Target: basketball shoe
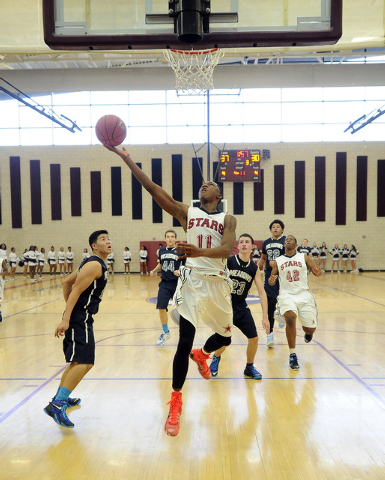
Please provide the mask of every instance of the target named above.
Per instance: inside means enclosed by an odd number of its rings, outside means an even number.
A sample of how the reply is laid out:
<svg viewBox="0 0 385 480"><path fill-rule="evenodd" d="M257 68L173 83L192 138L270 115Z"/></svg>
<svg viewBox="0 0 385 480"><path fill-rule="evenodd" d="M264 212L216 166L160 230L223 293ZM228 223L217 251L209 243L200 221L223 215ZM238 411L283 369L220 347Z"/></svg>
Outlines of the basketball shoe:
<svg viewBox="0 0 385 480"><path fill-rule="evenodd" d="M158 339L157 344L159 346L163 345L171 336L170 332L162 332Z"/></svg>
<svg viewBox="0 0 385 480"><path fill-rule="evenodd" d="M203 349L193 349L189 355L192 360L197 363L198 369L199 372L204 379L209 380L211 377L211 371L206 362L210 357L209 355L205 355L202 350Z"/></svg>
<svg viewBox="0 0 385 480"><path fill-rule="evenodd" d="M44 408L44 412L48 415L53 418L55 422L61 426L68 428L74 428L74 424L70 421L66 414L66 409L68 408L67 401L60 401L56 400L51 402Z"/></svg>
<svg viewBox="0 0 385 480"><path fill-rule="evenodd" d="M246 365L246 367L244 371L244 376L249 377L253 379L259 380L262 379L262 374L253 366L255 365Z"/></svg>
<svg viewBox="0 0 385 480"><path fill-rule="evenodd" d="M73 407L79 405L81 403L81 399L79 398L71 398L69 397L67 401L68 408L69 407Z"/></svg>
<svg viewBox="0 0 385 480"><path fill-rule="evenodd" d="M271 333L267 334L267 344L266 344L268 348L270 348L274 347L274 335L272 331Z"/></svg>
<svg viewBox="0 0 385 480"><path fill-rule="evenodd" d="M179 432L180 426L180 416L182 412L182 392L173 391L171 396L171 400L166 404L169 405L170 403L170 408L168 416L165 425L165 433L170 436L177 436Z"/></svg>
<svg viewBox="0 0 385 480"><path fill-rule="evenodd" d="M213 377L215 377L218 375L218 371L219 363L221 359L221 356L217 357L216 356L214 352L213 356L212 361L210 365L210 370Z"/></svg>
<svg viewBox="0 0 385 480"><path fill-rule="evenodd" d="M300 368L298 362L298 358L296 354L295 353L291 353L289 357L289 365L292 370L299 370Z"/></svg>
<svg viewBox="0 0 385 480"><path fill-rule="evenodd" d="M305 333L304 336L304 340L306 343L310 343L313 337L313 334L311 334Z"/></svg>

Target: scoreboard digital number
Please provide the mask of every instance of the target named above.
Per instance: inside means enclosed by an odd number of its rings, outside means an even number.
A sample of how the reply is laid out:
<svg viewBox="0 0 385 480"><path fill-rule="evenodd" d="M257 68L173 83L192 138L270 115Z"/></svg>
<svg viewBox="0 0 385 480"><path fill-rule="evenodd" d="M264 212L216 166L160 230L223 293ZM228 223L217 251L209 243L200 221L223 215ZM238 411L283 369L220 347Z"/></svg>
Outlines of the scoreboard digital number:
<svg viewBox="0 0 385 480"><path fill-rule="evenodd" d="M260 166L261 154L260 150L228 150L224 151L219 151L218 182L242 182L247 181L260 182Z"/></svg>

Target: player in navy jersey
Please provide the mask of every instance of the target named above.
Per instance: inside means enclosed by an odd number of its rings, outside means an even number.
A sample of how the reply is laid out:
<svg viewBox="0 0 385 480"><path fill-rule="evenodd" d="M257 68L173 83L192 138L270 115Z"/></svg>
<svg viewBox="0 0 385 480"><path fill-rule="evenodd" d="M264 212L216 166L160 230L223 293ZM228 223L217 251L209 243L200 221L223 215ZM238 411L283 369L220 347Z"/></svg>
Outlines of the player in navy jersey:
<svg viewBox="0 0 385 480"><path fill-rule="evenodd" d="M168 309L168 304L171 298L172 299L176 289L179 273L179 268L181 264L181 260L179 260L175 245L177 237L176 231L170 229L166 231L165 235L166 247L163 247L161 243L158 252L158 264L150 273L151 276L156 275L160 270L161 274L161 280L159 284L157 303L156 307L159 311L160 319L163 331L158 339L157 344L159 346L164 344L171 337L168 326L168 317L167 313Z"/></svg>
<svg viewBox="0 0 385 480"><path fill-rule="evenodd" d="M66 412L67 408L80 404L80 398L70 398L69 395L93 366L95 357L95 343L93 331L93 315L97 314L107 280L107 267L105 262L108 255L112 250L112 245L106 230L99 230L92 233L89 238L89 243L93 254L88 258L84 259L80 266L63 281L63 293L66 304L62 319L55 331L55 336L59 338L64 335L63 348L66 361L70 364L63 373L58 391L51 401L44 409L45 413L53 418L55 422L64 427L73 428L74 424L68 418Z"/></svg>
<svg viewBox="0 0 385 480"><path fill-rule="evenodd" d="M277 299L279 292L279 285L278 281L274 286L270 285L268 281L271 273L271 267L270 262L274 260L281 255L283 255L285 250L284 246L285 238L286 238L283 233L285 227L283 222L280 220L273 220L269 227L272 236L264 241L262 247L262 254L259 263L259 268L264 269L265 273L264 287L266 292L268 304L268 317L270 324L270 332L267 336L267 347L272 348L274 345L274 337L273 332Z"/></svg>
<svg viewBox="0 0 385 480"><path fill-rule="evenodd" d="M258 334L254 320L246 301L250 289L254 281L258 291L263 314L262 321L262 325L266 332L269 333L270 327L267 315L267 299L263 284L262 277L257 265L250 258L252 253L254 241L250 234L245 233L240 236L238 242L239 253L229 258L227 264L233 284L231 299L232 299L233 315L233 324L241 330L248 340L248 344L246 354L247 359L244 371L244 376L259 380L263 377L260 372L254 367L254 361L258 346ZM210 368L213 376L218 376L218 368L222 353L225 351L226 347L224 346L214 353Z"/></svg>
<svg viewBox="0 0 385 480"><path fill-rule="evenodd" d="M186 260L186 267L181 266L177 289L174 296L172 316L179 325L179 340L173 363L173 379L169 413L165 425L166 435L175 436L179 433L182 408L182 388L186 379L190 358L197 364L200 375L208 381L211 377L211 372L207 362L209 354L231 343L233 320L231 301L231 283L227 266L227 259L231 254L235 241L236 218L218 210L218 205L222 198L221 188L214 182L204 182L199 191L200 207L191 207L175 200L168 193L155 183L138 167L124 147L120 149L106 146L107 149L119 155L137 179L163 209L178 220L187 234L187 243L178 244L179 257ZM206 341L202 349L192 349L197 326L202 321L215 332Z"/></svg>
<svg viewBox="0 0 385 480"><path fill-rule="evenodd" d="M307 256L312 257L311 249L308 245L308 239L303 239L301 244L302 245L298 246L297 250L299 253L303 253Z"/></svg>
<svg viewBox="0 0 385 480"><path fill-rule="evenodd" d="M296 319L298 317L302 325L303 331L305 332L304 339L307 344L311 341L317 326L317 306L314 297L309 290L308 279L307 277L309 268L315 276L321 276L321 271L306 254L298 252L296 238L291 235L287 235L285 242L285 254L272 262L272 270L269 282L272 285L276 282L279 275L280 285L280 290L278 298L277 306L279 313L285 317L286 327L286 335L290 352L289 359L289 365L292 370L299 370L298 360L295 349L296 347Z"/></svg>

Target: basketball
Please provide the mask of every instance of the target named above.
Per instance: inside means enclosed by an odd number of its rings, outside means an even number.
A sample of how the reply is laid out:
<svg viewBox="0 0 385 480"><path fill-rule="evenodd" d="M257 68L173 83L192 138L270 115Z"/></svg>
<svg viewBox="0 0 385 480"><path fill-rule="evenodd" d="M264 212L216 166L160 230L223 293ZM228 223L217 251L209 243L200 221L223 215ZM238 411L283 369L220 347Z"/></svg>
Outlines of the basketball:
<svg viewBox="0 0 385 480"><path fill-rule="evenodd" d="M108 146L114 147L121 144L124 140L126 136L126 126L124 122L118 117L114 115L105 115L99 119L95 127L96 135L99 140L103 145Z"/></svg>

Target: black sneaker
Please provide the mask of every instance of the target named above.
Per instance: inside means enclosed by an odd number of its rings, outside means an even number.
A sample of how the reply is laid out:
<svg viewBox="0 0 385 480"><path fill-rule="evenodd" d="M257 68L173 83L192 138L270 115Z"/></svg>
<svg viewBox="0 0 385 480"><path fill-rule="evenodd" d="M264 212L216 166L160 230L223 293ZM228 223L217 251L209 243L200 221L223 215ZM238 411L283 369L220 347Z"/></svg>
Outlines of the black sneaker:
<svg viewBox="0 0 385 480"><path fill-rule="evenodd" d="M2 322L2 313L0 310L0 322Z"/></svg>
<svg viewBox="0 0 385 480"><path fill-rule="evenodd" d="M298 359L296 354L295 353L291 353L289 357L289 365L292 370L299 370L300 368L299 364L298 363Z"/></svg>
<svg viewBox="0 0 385 480"><path fill-rule="evenodd" d="M305 343L310 343L313 337L313 334L309 334L305 333L304 338Z"/></svg>
<svg viewBox="0 0 385 480"><path fill-rule="evenodd" d="M44 412L52 418L55 422L61 426L68 428L74 428L74 424L70 421L66 414L66 410L68 406L66 401L56 401L58 400L51 402L44 408Z"/></svg>

